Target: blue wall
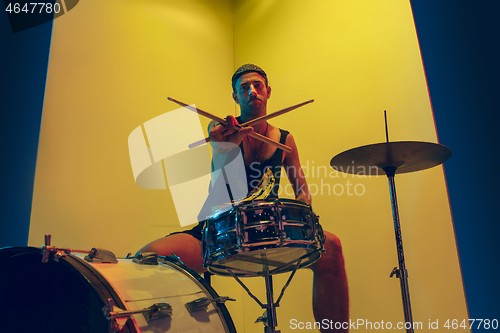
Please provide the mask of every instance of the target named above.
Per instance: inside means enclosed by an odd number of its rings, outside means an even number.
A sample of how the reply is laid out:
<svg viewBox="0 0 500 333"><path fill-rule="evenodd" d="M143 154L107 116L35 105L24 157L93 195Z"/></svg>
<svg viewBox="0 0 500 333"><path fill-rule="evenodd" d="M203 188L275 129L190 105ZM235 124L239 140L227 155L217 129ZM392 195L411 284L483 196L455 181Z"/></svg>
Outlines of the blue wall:
<svg viewBox="0 0 500 333"><path fill-rule="evenodd" d="M52 26L52 21L13 33L5 8L1 5L2 11L0 15L0 155L0 247L9 246L27 246L29 228L38 143L49 54ZM38 23L29 20L24 27ZM19 28L23 22L17 19L16 23Z"/></svg>
<svg viewBox="0 0 500 333"><path fill-rule="evenodd" d="M500 219L497 210L499 196L496 191L500 188L499 175L499 137L500 55L498 46L500 39L499 19L500 1L492 0L412 0L412 7L440 142L453 150L453 156L445 165L445 170L468 306L470 318L481 319L500 319L500 245Z"/></svg>

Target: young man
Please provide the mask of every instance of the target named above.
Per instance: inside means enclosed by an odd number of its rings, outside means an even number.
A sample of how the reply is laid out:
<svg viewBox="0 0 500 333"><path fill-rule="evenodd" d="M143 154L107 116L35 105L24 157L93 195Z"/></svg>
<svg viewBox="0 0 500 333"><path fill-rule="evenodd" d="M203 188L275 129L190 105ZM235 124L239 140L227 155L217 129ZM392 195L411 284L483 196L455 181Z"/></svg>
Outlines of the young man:
<svg viewBox="0 0 500 333"><path fill-rule="evenodd" d="M262 122L250 127L239 129L234 126L267 114L267 101L271 94L271 87L269 86L266 73L259 67L251 64L247 64L240 67L232 77L233 92L232 97L241 108L241 116L237 118L230 116L226 117L227 124L212 122L209 128L213 151L213 161L217 164L217 159L224 159L226 154L237 145L241 148L247 176L248 191L252 190L258 183L266 168L270 167L276 177L276 187L270 195L277 197L281 166L285 167L290 183L293 187L296 199L311 204L311 197L301 167L297 147L292 135L266 122ZM333 331L348 332L349 310L348 289L340 240L330 232L324 232L326 237L324 244L326 250L320 260L310 266L314 273L313 298L313 310L316 321L321 323L321 332ZM204 225L200 224L191 230L179 233L175 233L146 245L140 252L155 252L161 255L170 255L174 251L186 265L199 273L204 272L201 250L201 232ZM253 131L274 140L283 143L293 149L289 154L280 149L249 136ZM335 331L335 326L344 328Z"/></svg>

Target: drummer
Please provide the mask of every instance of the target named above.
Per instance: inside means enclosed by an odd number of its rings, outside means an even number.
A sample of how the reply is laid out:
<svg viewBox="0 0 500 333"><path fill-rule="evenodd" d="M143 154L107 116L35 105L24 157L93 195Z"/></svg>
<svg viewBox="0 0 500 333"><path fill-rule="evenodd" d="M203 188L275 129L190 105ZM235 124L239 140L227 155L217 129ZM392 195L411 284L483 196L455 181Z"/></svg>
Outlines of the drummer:
<svg viewBox="0 0 500 333"><path fill-rule="evenodd" d="M239 146L242 152L247 174L248 190L252 190L258 183L266 168L270 167L275 180L275 186L270 195L277 197L280 171L283 166L294 191L296 200L311 204L311 196L301 167L296 142L291 134L272 125L266 121L240 129L233 126L267 114L267 102L271 94L271 88L268 83L267 75L258 65L246 64L237 69L232 78L233 99L240 106L241 116L236 118L229 115L226 119L226 124L211 122L209 126L210 137L213 150L213 161L212 166L233 148ZM326 238L324 244L326 250L320 260L310 266L314 274L312 299L314 316L317 322L329 324L322 327L321 332L330 332L335 323L349 322L349 311L348 288L340 240L334 235L325 231ZM190 230L171 234L150 243L138 252L155 252L162 256L169 255L173 252L180 257L184 264L199 273L204 272L201 245L203 222ZM293 150L289 153L249 136L252 131L284 144Z"/></svg>

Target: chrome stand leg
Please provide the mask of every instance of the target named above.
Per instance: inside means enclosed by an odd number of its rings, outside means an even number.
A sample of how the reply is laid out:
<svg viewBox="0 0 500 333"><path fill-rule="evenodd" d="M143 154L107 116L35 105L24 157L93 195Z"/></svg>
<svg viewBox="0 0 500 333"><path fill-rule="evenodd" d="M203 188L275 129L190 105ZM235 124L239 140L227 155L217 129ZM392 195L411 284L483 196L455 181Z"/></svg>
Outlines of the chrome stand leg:
<svg viewBox="0 0 500 333"><path fill-rule="evenodd" d="M271 276L267 270L265 277L266 288L267 302L267 317L268 327L265 327L265 333L271 333L280 332L275 330L275 328L277 325L277 321L276 310L273 295L273 289L272 274Z"/></svg>
<svg viewBox="0 0 500 333"><path fill-rule="evenodd" d="M407 333L414 333L409 291L408 280L407 281L408 273L405 264L402 239L399 216L394 177L397 167L387 167L383 169L386 172L389 182L390 191L394 225L397 249L399 265L399 271L391 273L391 277L395 273L400 280L400 284L405 318L406 323L409 323L410 328L405 329Z"/></svg>

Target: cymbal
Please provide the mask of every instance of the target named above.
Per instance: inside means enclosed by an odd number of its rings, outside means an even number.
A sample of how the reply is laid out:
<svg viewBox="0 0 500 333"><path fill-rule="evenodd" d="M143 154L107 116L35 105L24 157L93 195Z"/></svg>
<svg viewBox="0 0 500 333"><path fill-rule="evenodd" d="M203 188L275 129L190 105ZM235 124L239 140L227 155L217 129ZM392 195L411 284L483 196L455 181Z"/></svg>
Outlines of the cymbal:
<svg viewBox="0 0 500 333"><path fill-rule="evenodd" d="M452 154L451 150L446 146L439 144L426 142L404 141L399 142L390 142L374 144L359 147L348 150L341 153L332 158L330 164L333 168L344 173L364 175L373 175L386 174L384 168L389 167L393 167L397 168L395 174L408 173L428 169L441 164L450 158Z"/></svg>

